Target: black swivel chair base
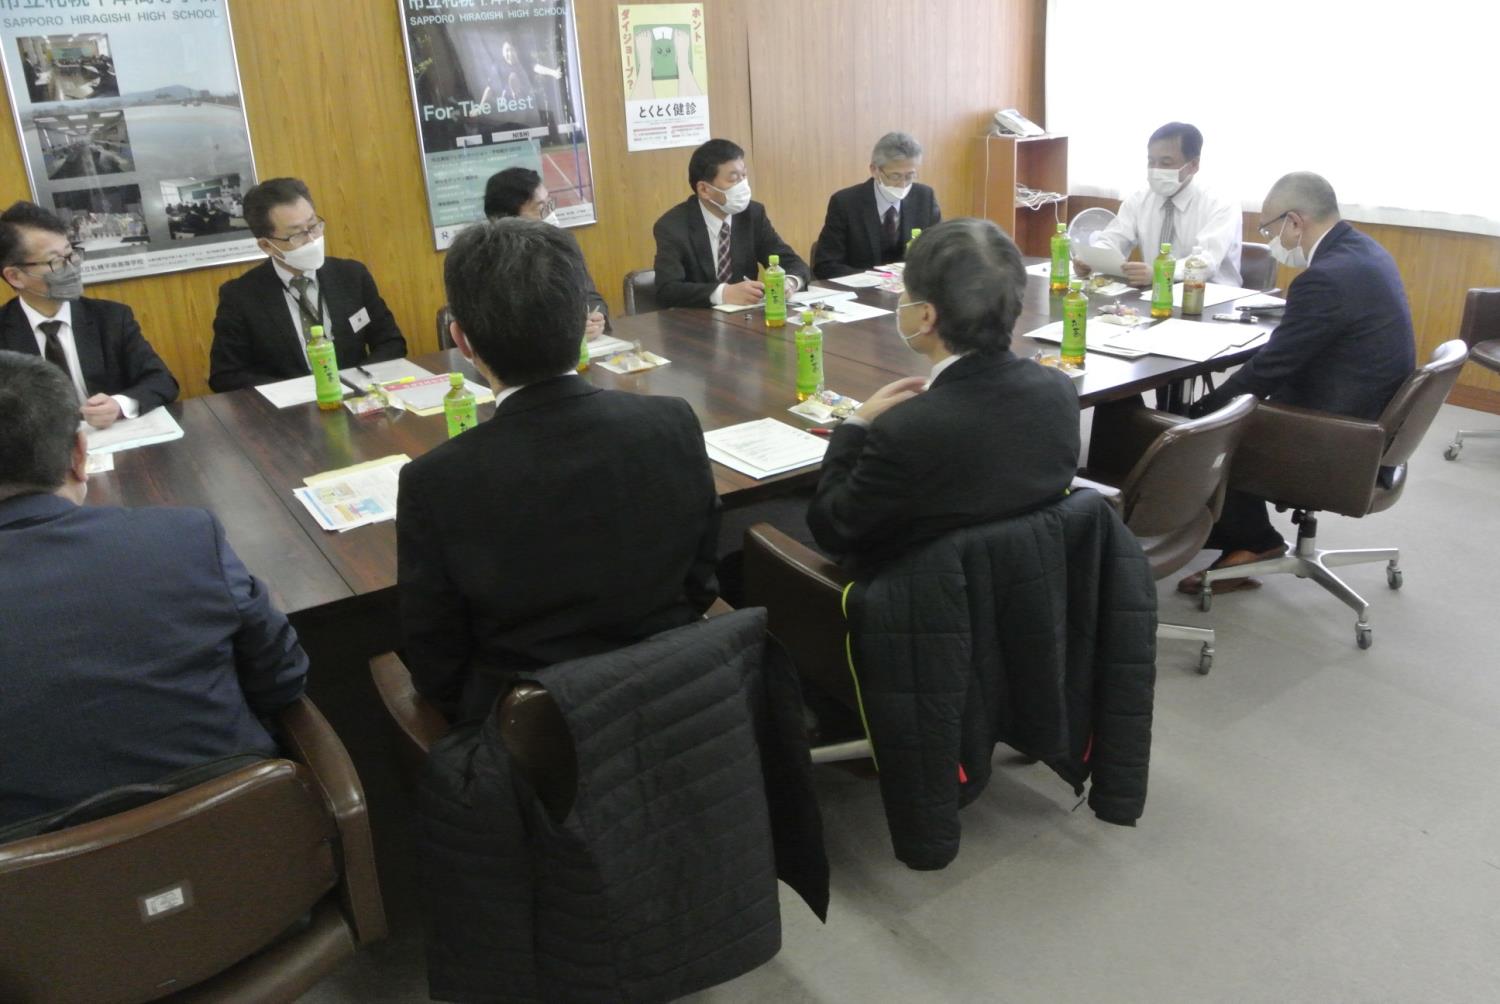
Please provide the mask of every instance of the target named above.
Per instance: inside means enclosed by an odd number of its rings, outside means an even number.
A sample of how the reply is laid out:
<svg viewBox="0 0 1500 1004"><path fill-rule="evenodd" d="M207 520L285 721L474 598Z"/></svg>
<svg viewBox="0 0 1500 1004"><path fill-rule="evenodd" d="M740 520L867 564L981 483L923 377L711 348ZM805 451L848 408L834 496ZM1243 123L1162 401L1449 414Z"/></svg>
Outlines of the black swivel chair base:
<svg viewBox="0 0 1500 1004"><path fill-rule="evenodd" d="M1493 430L1457 430L1453 440L1444 450L1444 458L1452 462L1458 458L1465 439L1500 439L1500 429Z"/></svg>
<svg viewBox="0 0 1500 1004"><path fill-rule="evenodd" d="M1156 636L1158 640L1173 640L1196 641L1201 643L1197 668L1199 675L1207 675L1213 666L1215 634L1213 629L1158 622Z"/></svg>
<svg viewBox="0 0 1500 1004"><path fill-rule="evenodd" d="M1229 578L1286 573L1313 580L1356 612L1355 636L1359 648L1368 649L1373 642L1373 634L1367 618L1369 603L1331 570L1336 567L1383 561L1387 563L1386 576L1389 589L1401 589L1403 573L1399 567L1399 548L1345 549L1321 549L1316 546L1317 521L1314 513L1299 509L1293 512L1293 521L1299 527L1295 550L1286 555L1250 563L1208 570L1204 574L1199 608L1206 612L1212 607L1212 582Z"/></svg>

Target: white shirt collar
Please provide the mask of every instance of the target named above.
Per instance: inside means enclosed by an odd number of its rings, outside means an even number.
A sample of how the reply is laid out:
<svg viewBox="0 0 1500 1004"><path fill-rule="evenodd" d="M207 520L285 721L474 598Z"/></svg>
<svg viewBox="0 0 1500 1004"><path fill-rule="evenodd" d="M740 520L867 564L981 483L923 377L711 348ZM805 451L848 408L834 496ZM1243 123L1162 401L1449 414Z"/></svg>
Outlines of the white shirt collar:
<svg viewBox="0 0 1500 1004"><path fill-rule="evenodd" d="M1321 244L1334 227L1331 227L1321 235L1318 240L1309 251L1307 257L1309 266L1310 266L1317 251ZM1333 226L1337 226L1337 220Z"/></svg>
<svg viewBox="0 0 1500 1004"><path fill-rule="evenodd" d="M1198 177L1195 173L1177 193L1170 197L1175 210L1182 212L1188 210L1197 198L1202 186L1198 184ZM1166 197L1156 196L1159 202L1163 207L1167 201Z"/></svg>
<svg viewBox="0 0 1500 1004"><path fill-rule="evenodd" d="M889 208L895 207L899 216L901 209L901 202L886 195L878 178L872 178L877 208L877 213L882 219Z"/></svg>
<svg viewBox="0 0 1500 1004"><path fill-rule="evenodd" d="M509 397L519 391L532 384L527 385L509 386L495 394L495 405L497 409ZM557 376L578 376L577 369L570 369Z"/></svg>
<svg viewBox="0 0 1500 1004"><path fill-rule="evenodd" d="M925 388L930 388L932 384L942 372L963 357L963 354L953 354L936 363L932 368Z"/></svg>
<svg viewBox="0 0 1500 1004"><path fill-rule="evenodd" d="M712 244L716 245L724 222L712 213L707 207L703 200L698 199L699 206L706 223L710 240Z"/></svg>
<svg viewBox="0 0 1500 1004"><path fill-rule="evenodd" d="M64 329L71 330L71 301L62 301L60 308L54 316L49 318L34 309L23 297L16 297L34 332L40 331L40 324L45 321L54 320L62 322Z"/></svg>

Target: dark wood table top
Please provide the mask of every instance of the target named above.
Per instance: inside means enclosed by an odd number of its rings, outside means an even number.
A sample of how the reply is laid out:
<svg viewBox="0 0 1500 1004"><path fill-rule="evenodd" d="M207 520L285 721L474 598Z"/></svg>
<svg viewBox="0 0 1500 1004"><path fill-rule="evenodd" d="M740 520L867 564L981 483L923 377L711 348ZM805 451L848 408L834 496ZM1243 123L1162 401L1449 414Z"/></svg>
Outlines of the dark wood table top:
<svg viewBox="0 0 1500 1004"><path fill-rule="evenodd" d="M228 431L210 410L209 398L198 398L166 406L185 431L182 439L114 454L114 471L89 476L88 504L136 507L154 505L205 507L224 524L229 542L248 568L266 583L277 607L290 612L329 605L354 596L353 591L322 555L313 537L302 529L292 513L241 449L240 438Z"/></svg>
<svg viewBox="0 0 1500 1004"><path fill-rule="evenodd" d="M202 506L216 512L247 567L269 583L278 605L292 613L325 607L394 587L396 570L394 523L375 524L341 534L322 530L291 493L307 476L403 452L415 458L440 443L447 433L442 417L389 412L360 419L344 409L324 413L311 404L278 410L255 390L241 390L171 405L186 433L184 439L117 455L115 472L91 477L91 502L128 505L169 504ZM677 309L615 319L615 333L667 357L672 364L636 375L615 375L593 364L581 378L610 389L684 397L708 430L771 416L800 427L809 424L785 411L795 403L794 326L767 330L758 311L731 314L706 310ZM866 321L825 326L825 370L828 387L861 400L899 376L926 374L926 361L903 347L889 314ZM1129 361L1091 354L1080 395L1084 406L1125 396L1237 362L1249 351L1200 363L1152 357ZM758 482L715 464L716 484L727 506L743 505L817 479L816 467ZM1061 316L1060 297L1048 295L1044 279L1030 276L1020 330L1031 330ZM414 362L434 372L454 370L477 376L455 350L415 357ZM862 302L894 308L895 294L859 290ZM1029 355L1041 345L1018 337L1015 351ZM480 406L481 421L493 415L493 405Z"/></svg>

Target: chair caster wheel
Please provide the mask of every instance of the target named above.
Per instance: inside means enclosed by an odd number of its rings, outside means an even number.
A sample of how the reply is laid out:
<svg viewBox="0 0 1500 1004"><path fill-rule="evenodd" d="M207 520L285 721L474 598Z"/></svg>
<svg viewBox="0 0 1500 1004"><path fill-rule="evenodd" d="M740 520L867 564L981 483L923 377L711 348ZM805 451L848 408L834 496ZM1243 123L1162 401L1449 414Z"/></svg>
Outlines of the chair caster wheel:
<svg viewBox="0 0 1500 1004"><path fill-rule="evenodd" d="M1401 569L1388 567L1387 570L1387 579L1388 587L1392 590L1399 590L1403 584L1403 574Z"/></svg>
<svg viewBox="0 0 1500 1004"><path fill-rule="evenodd" d="M1199 675L1208 675L1212 667L1214 658L1214 650L1212 645L1206 643L1201 647L1200 656L1197 666L1197 671Z"/></svg>
<svg viewBox="0 0 1500 1004"><path fill-rule="evenodd" d="M1446 447L1443 454L1444 458L1449 461L1454 461L1458 458L1461 448L1461 444L1453 443Z"/></svg>
<svg viewBox="0 0 1500 1004"><path fill-rule="evenodd" d="M1373 631L1368 625L1356 624L1356 641L1359 648L1363 650L1370 648L1373 643Z"/></svg>
<svg viewBox="0 0 1500 1004"><path fill-rule="evenodd" d="M1199 607L1201 612L1209 612L1212 605L1212 594L1206 590L1200 591L1199 602Z"/></svg>

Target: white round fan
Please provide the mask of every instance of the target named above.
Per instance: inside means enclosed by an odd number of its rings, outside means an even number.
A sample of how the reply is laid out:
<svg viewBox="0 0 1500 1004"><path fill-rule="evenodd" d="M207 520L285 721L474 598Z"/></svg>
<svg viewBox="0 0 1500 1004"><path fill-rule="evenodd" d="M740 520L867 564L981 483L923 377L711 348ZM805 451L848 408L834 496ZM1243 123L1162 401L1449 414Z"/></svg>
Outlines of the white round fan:
<svg viewBox="0 0 1500 1004"><path fill-rule="evenodd" d="M1093 235L1105 229L1115 218L1115 214L1103 208L1094 207L1083 210L1072 220L1068 228L1068 236L1071 244L1075 246L1094 246L1091 240Z"/></svg>

